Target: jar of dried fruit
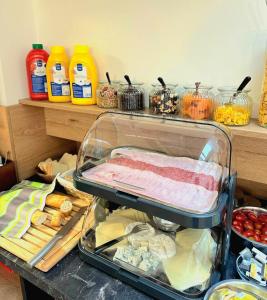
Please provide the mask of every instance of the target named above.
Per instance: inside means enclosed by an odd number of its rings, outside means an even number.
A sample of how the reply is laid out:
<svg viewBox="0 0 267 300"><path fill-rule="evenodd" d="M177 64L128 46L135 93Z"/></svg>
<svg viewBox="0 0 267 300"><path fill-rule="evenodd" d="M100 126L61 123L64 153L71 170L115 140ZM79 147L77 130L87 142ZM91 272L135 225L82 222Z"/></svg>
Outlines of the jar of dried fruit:
<svg viewBox="0 0 267 300"><path fill-rule="evenodd" d="M175 114L179 111L178 97L175 89L176 89L177 85L175 84L166 84L164 87L160 84L152 84L153 88L150 92L149 97L149 104L150 110L152 113L161 114Z"/></svg>
<svg viewBox="0 0 267 300"><path fill-rule="evenodd" d="M248 94L250 90L242 90L242 92L236 92L236 87L222 87L218 89L219 93L216 97L214 115L214 120L225 125L234 126L239 126L246 125L249 123L251 115L251 108L252 102L250 97Z"/></svg>
<svg viewBox="0 0 267 300"><path fill-rule="evenodd" d="M118 106L118 95L119 81L113 81L110 85L108 82L102 81L100 81L96 92L97 100L97 105L102 108L117 108Z"/></svg>
<svg viewBox="0 0 267 300"><path fill-rule="evenodd" d="M212 86L202 86L200 82L196 82L195 85L187 86L184 87L185 91L182 97L181 102L181 114L183 117L190 118L196 120L207 120L212 118L213 109L214 101L214 96L211 92Z"/></svg>

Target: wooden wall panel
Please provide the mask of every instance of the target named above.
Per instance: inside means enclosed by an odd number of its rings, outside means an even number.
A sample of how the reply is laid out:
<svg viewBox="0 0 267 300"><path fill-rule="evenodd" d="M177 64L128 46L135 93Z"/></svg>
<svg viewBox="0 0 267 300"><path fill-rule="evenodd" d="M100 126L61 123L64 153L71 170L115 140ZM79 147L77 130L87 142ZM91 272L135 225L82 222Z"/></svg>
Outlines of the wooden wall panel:
<svg viewBox="0 0 267 300"><path fill-rule="evenodd" d="M44 112L43 108L31 107L20 105L16 105L8 107L12 132L12 136L16 158L17 171L19 180L21 180L31 176L35 173L35 168L39 162L49 157L57 157L61 155L65 152L72 152L76 150L76 143L72 141L62 139L49 136L46 134L46 130Z"/></svg>
<svg viewBox="0 0 267 300"><path fill-rule="evenodd" d="M10 122L7 108L2 106L0 106L0 154L5 156L8 151L9 153L9 159L13 159L12 160L15 158L14 155L11 138L10 137Z"/></svg>

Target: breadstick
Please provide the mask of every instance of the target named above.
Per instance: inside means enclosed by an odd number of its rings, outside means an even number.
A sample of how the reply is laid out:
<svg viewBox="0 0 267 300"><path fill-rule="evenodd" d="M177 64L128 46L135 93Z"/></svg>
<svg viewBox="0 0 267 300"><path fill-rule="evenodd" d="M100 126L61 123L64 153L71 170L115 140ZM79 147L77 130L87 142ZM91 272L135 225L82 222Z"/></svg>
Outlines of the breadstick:
<svg viewBox="0 0 267 300"><path fill-rule="evenodd" d="M63 202L70 199L68 198L70 197L66 196L57 194L51 194L47 196L46 201L46 205L56 208L60 208Z"/></svg>
<svg viewBox="0 0 267 300"><path fill-rule="evenodd" d="M31 223L38 226L43 224L46 220L47 218L47 214L39 210L36 210L33 214L31 218Z"/></svg>
<svg viewBox="0 0 267 300"><path fill-rule="evenodd" d="M56 212L52 215L51 220L51 226L53 226L57 227L61 225L62 219L61 214L60 212Z"/></svg>

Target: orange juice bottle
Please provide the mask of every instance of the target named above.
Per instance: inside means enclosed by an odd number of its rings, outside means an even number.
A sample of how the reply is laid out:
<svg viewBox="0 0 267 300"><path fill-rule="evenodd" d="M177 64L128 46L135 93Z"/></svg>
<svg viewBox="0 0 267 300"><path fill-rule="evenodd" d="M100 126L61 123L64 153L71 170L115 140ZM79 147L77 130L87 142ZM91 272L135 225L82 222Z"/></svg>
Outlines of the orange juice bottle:
<svg viewBox="0 0 267 300"><path fill-rule="evenodd" d="M47 64L46 70L47 74L47 81L48 95L49 101L54 102L69 102L71 99L70 95L69 72L68 74L69 66L69 60L66 53L64 47L60 46L53 46L51 49L51 53L48 59Z"/></svg>
<svg viewBox="0 0 267 300"><path fill-rule="evenodd" d="M84 105L89 105L96 104L96 91L98 80L97 72L95 64L92 56L89 51L89 47L84 45L77 45L74 49L74 53L71 59L69 71L70 76L71 98L73 104Z"/></svg>

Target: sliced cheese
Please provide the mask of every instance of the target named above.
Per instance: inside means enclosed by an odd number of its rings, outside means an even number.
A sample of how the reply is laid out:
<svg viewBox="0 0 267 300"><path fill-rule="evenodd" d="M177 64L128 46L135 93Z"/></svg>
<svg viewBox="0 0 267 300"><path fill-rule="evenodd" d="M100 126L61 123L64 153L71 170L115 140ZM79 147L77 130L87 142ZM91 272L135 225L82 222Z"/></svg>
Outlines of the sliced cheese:
<svg viewBox="0 0 267 300"><path fill-rule="evenodd" d="M189 251L185 249L180 248L175 256L171 258L162 261L165 272L170 282L172 287L176 288L178 290L183 291L189 288L197 285L201 285L209 278L210 274L210 267L204 265L196 259L195 255L193 251Z"/></svg>
<svg viewBox="0 0 267 300"><path fill-rule="evenodd" d="M209 229L200 230L198 229L186 229L176 234L177 254L174 257L164 260L163 263L164 270L172 286L178 290L183 291L191 287L198 286L204 286L206 281L208 280L211 274L212 263L215 256L216 244L212 237Z"/></svg>
<svg viewBox="0 0 267 300"><path fill-rule="evenodd" d="M149 219L145 213L129 208L131 209L120 209L113 211L108 217L107 215L106 221L100 223L96 228L96 247L100 246L107 242L122 236L125 234L126 227L131 223L136 222L147 222ZM113 249L117 247L115 244L112 248ZM119 245L128 243L124 242Z"/></svg>

